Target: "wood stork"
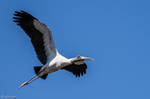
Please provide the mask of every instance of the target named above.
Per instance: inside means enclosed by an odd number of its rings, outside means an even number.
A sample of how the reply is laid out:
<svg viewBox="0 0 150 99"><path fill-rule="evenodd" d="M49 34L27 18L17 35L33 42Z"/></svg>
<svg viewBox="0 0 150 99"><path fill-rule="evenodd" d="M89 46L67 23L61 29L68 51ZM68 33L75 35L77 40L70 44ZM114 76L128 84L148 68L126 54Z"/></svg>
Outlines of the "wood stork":
<svg viewBox="0 0 150 99"><path fill-rule="evenodd" d="M68 59L63 56L60 54L59 53L55 47L51 32L46 25L42 23L37 19L30 14L26 12L21 10L22 11L15 11L14 14L13 20L16 24L20 26L29 37L30 38L36 52L38 58L43 65L44 66L34 66L34 70L36 74L36 75L29 80L20 85L19 88L23 87L23 86L28 84L38 78L46 79L48 74L63 69L73 73L76 77L80 77L82 75L86 73L87 66L84 61L87 60L93 60L92 58L88 57L80 56L76 56L78 57Z"/></svg>

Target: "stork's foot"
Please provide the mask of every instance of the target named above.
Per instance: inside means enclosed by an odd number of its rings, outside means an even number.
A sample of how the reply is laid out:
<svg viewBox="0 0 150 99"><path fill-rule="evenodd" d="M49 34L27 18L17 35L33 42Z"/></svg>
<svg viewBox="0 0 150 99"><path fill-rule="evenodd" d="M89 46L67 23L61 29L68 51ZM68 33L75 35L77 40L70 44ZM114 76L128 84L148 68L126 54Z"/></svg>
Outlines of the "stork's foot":
<svg viewBox="0 0 150 99"><path fill-rule="evenodd" d="M20 88L24 86L25 85L29 84L29 82L25 82L18 87L19 88Z"/></svg>

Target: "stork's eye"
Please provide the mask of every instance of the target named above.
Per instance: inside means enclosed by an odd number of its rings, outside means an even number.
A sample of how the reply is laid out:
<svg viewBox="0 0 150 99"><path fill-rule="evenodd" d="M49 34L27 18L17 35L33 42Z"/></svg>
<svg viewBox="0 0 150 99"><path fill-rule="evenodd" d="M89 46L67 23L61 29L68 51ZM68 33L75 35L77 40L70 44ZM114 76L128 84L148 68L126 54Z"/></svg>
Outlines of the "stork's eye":
<svg viewBox="0 0 150 99"><path fill-rule="evenodd" d="M77 56L77 58L81 58L81 56Z"/></svg>

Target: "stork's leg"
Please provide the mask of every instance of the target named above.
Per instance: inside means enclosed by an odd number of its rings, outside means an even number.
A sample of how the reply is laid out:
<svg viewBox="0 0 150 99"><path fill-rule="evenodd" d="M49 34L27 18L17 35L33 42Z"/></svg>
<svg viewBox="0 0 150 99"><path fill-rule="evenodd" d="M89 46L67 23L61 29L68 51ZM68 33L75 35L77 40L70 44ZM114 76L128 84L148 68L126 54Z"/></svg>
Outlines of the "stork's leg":
<svg viewBox="0 0 150 99"><path fill-rule="evenodd" d="M37 75L33 77L30 79L30 80L25 82L18 87L19 88L23 87L23 86L28 84L37 79L38 78L40 77Z"/></svg>

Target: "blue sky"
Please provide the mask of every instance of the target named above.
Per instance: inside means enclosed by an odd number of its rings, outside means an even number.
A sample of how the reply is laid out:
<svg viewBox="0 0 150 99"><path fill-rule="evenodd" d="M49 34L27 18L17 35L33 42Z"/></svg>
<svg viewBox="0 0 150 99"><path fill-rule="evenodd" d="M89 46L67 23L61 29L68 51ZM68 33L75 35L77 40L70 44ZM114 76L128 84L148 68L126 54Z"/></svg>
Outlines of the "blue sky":
<svg viewBox="0 0 150 99"><path fill-rule="evenodd" d="M19 99L41 99L45 98L58 99L150 99L150 28L150 0L0 0L0 28L1 26L0 35L0 58L1 62L0 77L1 78L0 85L0 96L15 96ZM16 10L24 10L30 13L51 28L57 49L63 55L69 58L79 55L94 57L94 62L87 61L88 68L86 75L80 78L76 78L70 73L66 71L59 71L49 75L47 80L38 79L31 84L20 89L17 88L21 83L29 79L34 75L33 66L41 65L37 58L29 39L22 29L12 22L13 12Z"/></svg>

